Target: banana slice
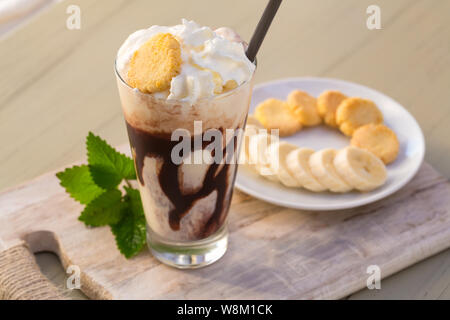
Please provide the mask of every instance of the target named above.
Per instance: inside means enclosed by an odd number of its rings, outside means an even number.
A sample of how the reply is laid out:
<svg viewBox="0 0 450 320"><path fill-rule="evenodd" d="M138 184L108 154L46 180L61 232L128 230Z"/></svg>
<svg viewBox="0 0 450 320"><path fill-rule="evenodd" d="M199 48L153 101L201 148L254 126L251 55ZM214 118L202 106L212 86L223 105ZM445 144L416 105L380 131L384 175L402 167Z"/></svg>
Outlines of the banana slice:
<svg viewBox="0 0 450 320"><path fill-rule="evenodd" d="M239 164L250 164L249 155L249 140L251 136L258 134L260 127L251 124L247 124L246 127L242 141L240 157L239 162Z"/></svg>
<svg viewBox="0 0 450 320"><path fill-rule="evenodd" d="M298 147L290 143L277 141L271 144L268 148L266 152L266 156L269 161L269 165L272 171L276 173L281 183L288 187L301 187L301 185L298 181L290 172L287 167L286 160L287 155L294 150L298 149Z"/></svg>
<svg viewBox="0 0 450 320"><path fill-rule="evenodd" d="M384 184L387 178L387 171L383 162L373 154L366 150L351 146L349 146L339 151L334 159L334 166L339 174L341 176L346 178L344 179L356 189L362 191L370 191L375 189Z"/></svg>
<svg viewBox="0 0 450 320"><path fill-rule="evenodd" d="M329 190L333 192L342 193L350 191L352 188L338 173L335 168L333 163L337 151L333 149L325 149L314 153L310 156L309 162L310 168L312 173L322 185L326 186Z"/></svg>
<svg viewBox="0 0 450 320"><path fill-rule="evenodd" d="M250 164L254 164L257 171L261 175L270 180L274 181L278 181L276 173L270 168L269 161L266 156L266 151L269 146L273 143L279 141L278 137L271 135L266 132L262 132L251 136L249 140L249 156Z"/></svg>
<svg viewBox="0 0 450 320"><path fill-rule="evenodd" d="M305 148L298 148L290 152L287 156L286 161L286 165L291 174L294 176L301 186L308 190L315 192L321 192L327 190L312 174L309 165L309 158L315 151L311 149Z"/></svg>

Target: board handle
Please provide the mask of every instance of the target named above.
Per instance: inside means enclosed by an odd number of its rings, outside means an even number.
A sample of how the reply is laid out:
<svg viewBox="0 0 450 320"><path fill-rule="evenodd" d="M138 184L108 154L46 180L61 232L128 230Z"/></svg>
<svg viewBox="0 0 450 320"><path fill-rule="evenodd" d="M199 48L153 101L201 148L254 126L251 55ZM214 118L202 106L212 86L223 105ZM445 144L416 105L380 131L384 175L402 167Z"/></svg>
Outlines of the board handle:
<svg viewBox="0 0 450 320"><path fill-rule="evenodd" d="M34 255L28 248L24 243L8 249L4 251L0 252L0 300L65 300L67 299L58 288L47 279L41 272L35 260Z"/></svg>

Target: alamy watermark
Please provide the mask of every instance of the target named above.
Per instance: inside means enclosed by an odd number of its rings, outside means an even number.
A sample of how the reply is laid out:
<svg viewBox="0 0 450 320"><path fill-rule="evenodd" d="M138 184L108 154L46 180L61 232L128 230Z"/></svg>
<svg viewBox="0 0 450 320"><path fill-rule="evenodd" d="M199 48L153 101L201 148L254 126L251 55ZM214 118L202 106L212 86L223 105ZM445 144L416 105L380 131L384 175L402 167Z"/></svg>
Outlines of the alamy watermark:
<svg viewBox="0 0 450 320"><path fill-rule="evenodd" d="M81 8L77 5L69 5L66 9L66 13L69 15L66 20L66 25L67 29L72 30L77 30L81 29Z"/></svg>
<svg viewBox="0 0 450 320"><path fill-rule="evenodd" d="M369 15L366 22L366 25L369 30L378 30L382 29L381 22L381 8L377 5L371 5L367 8L366 13Z"/></svg>
<svg viewBox="0 0 450 320"><path fill-rule="evenodd" d="M367 279L366 284L368 289L371 290L377 289L377 290L381 289L381 270L379 266L377 265L371 265L367 267L366 273L370 275Z"/></svg>
<svg viewBox="0 0 450 320"><path fill-rule="evenodd" d="M73 290L74 289L81 289L81 271L79 266L75 265L69 265L66 271L66 272L69 276L66 281L66 285L67 289Z"/></svg>
<svg viewBox="0 0 450 320"><path fill-rule="evenodd" d="M177 129L172 132L171 141L176 142L171 151L171 160L175 165L188 164L200 165L205 164L242 164L246 163L251 164L257 164L263 168L269 165L269 159L265 158L265 153L268 147L273 141L278 140L279 130L271 130L250 128L251 132L246 136L242 128L221 130L215 129L210 129L203 131L203 121L194 121L194 125L193 136L187 129ZM274 149L275 152L270 159L270 167L275 168L279 166L279 159L277 149ZM238 150L241 150L255 156L249 157L239 157ZM250 143L250 136L259 134L259 139L254 143ZM273 170L267 170L267 174L273 174ZM263 169L260 174L265 174Z"/></svg>

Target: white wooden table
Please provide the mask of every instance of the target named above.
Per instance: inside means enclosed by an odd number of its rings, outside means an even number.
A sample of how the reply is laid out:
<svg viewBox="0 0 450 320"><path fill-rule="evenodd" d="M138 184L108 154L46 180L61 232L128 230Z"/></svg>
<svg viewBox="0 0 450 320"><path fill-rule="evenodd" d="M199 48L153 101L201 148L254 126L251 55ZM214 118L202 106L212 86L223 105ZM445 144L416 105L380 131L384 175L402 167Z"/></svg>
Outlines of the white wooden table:
<svg viewBox="0 0 450 320"><path fill-rule="evenodd" d="M203 0L189 1L163 0L78 0L64 1L45 11L27 25L0 42L0 66L2 73L0 80L0 190L6 189L50 170L58 168L83 157L85 136L90 129L116 145L127 142L112 66L117 49L130 32L153 24L168 25L177 24L183 16L204 25L233 27L245 38L249 38L263 10L264 2L259 0ZM425 133L427 146L426 160L445 176L450 178L450 125L450 99L450 0L320 0L285 0L261 49L258 59L257 82L295 76L322 76L340 78L364 84L386 93L401 103L415 116ZM354 299L450 299L450 249L382 281L382 290L364 290L348 298ZM37 254L37 259L44 273L61 288L65 285L65 275L53 254ZM381 8L382 30L368 30L366 8L374 3ZM77 4L81 10L81 30L69 30L66 25L68 5ZM79 292L71 292L73 298L84 298Z"/></svg>

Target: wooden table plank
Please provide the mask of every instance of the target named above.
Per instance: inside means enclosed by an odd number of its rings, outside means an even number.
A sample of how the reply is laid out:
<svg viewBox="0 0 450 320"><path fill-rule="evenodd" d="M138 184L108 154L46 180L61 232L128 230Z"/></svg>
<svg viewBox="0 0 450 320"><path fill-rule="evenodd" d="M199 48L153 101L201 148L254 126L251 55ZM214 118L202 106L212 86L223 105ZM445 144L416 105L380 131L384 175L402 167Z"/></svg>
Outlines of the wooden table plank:
<svg viewBox="0 0 450 320"><path fill-rule="evenodd" d="M450 299L450 284L448 280L450 277L450 250L447 250L442 253L434 256L400 272L386 279L382 280L381 285L381 290L363 290L351 296L350 299L354 300L359 299L426 299L430 300L441 299L447 300Z"/></svg>
<svg viewBox="0 0 450 320"><path fill-rule="evenodd" d="M386 93L404 105L416 117L424 132L427 146L426 159L446 177L450 177L450 166L447 160L450 155L450 141L446 138L450 132L446 124L450 119L450 100L446 99L450 85L450 28L448 22L450 15L450 2L445 0L429 1L412 1L392 20L383 26L383 30L375 31L376 37L362 46L356 51L351 53L337 65L327 71L324 75L348 79L368 85ZM401 298L422 299L449 299L450 276L448 271L450 264L450 249L436 256L420 263L384 281L384 288L380 291L365 290L352 296L352 299L372 298L377 299ZM355 70L364 70L356 73Z"/></svg>
<svg viewBox="0 0 450 320"><path fill-rule="evenodd" d="M162 265L146 251L132 259L127 260L118 252L109 228L87 228L76 220L81 207L61 189L53 171L26 185L0 195L0 225L9 227L0 229L0 236L6 250L17 247L24 237L32 253L48 249L57 253L66 268L70 265L77 265L82 272L82 288L91 298L155 298L196 299L212 298L245 299L332 299L341 298L365 286L367 278L366 268L370 265L377 264L385 277L448 247L450 239L450 183L427 164L424 164L415 178L399 192L381 201L362 207L333 213L300 211L268 204L235 191L229 219L230 249L221 262L200 270L182 271ZM126 143L120 150L129 149Z"/></svg>
<svg viewBox="0 0 450 320"><path fill-rule="evenodd" d="M84 138L90 129L117 145L127 141L112 69L112 64L116 50L131 31L154 24L168 25L177 23L181 17L192 18L202 24L214 26L227 25L235 29L248 39L263 9L260 0L241 0L218 1L198 0L194 3L185 1L111 0L77 0L58 4L9 38L0 43L0 66L3 72L0 81L0 162L0 189L4 189L81 158L84 154ZM450 83L450 9L450 2L446 0L416 0L376 1L382 11L382 30L369 31L366 27L366 7L374 2L367 0L324 0L318 1L298 0L284 2L258 57L259 62L256 81L260 82L284 77L313 75L337 77L362 83L383 91L405 105L418 120L426 135L427 145L426 159L446 177L450 177L450 163L446 160L450 154L449 128L447 124L450 117L448 94ZM388 290L382 290L375 295L363 293L353 297L407 297L413 287L416 293L415 297L449 298L450 275L440 265L448 266L450 250L386 280ZM82 30L69 31L66 27L66 7L70 4L78 4L82 11ZM421 292L424 281L428 284Z"/></svg>
<svg viewBox="0 0 450 320"><path fill-rule="evenodd" d="M447 98L450 86L450 26L448 22L450 18L450 2L445 0L429 1L412 1L394 20L389 22L383 30L373 31L376 36L357 50L351 53L337 65L325 72L324 76L338 77L348 79L365 84L386 93L404 105L415 117L424 131L427 147L426 159L446 177L450 177L450 166L447 159L450 154L450 140L445 137L449 130L447 124L450 117L450 102Z"/></svg>
<svg viewBox="0 0 450 320"><path fill-rule="evenodd" d="M175 24L181 16L191 17L206 25L229 25L242 33L244 38L249 38L262 9L259 0L244 2L234 0L219 4L214 2L215 10L211 10L206 0L193 7L185 2L168 1L167 7L172 9L151 10L151 1L109 1L105 9L105 1L73 1L79 5L82 11L82 29L71 31L66 29L65 20L67 16L64 2L18 33L0 44L0 65L11 77L7 82L4 77L0 83L0 136L14 136L14 143L4 143L0 145L0 175L8 178L0 180L0 189L34 177L44 172L79 159L83 151L84 138L89 130L98 132L116 144L125 142L126 138L112 66L116 50L129 33L152 24ZM345 0L342 7L333 5L333 0L328 0L316 5L309 1L286 1L262 48L256 82L282 77L317 74L340 61L350 48L355 48L371 34L364 28L365 18L365 4L359 0ZM325 35L330 28L337 29L346 45L338 46L317 35ZM404 6L407 0L397 0L385 14L393 15ZM336 28L328 21L341 21L343 15L351 17L342 27ZM236 15L234 10L240 3L242 7L242 17ZM29 152L39 153L39 159L29 157ZM23 168L9 174L20 162ZM297 23L297 28L291 32L286 31ZM21 50L25 46L33 55ZM14 62L21 58L18 67ZM22 127L27 127L25 135Z"/></svg>

